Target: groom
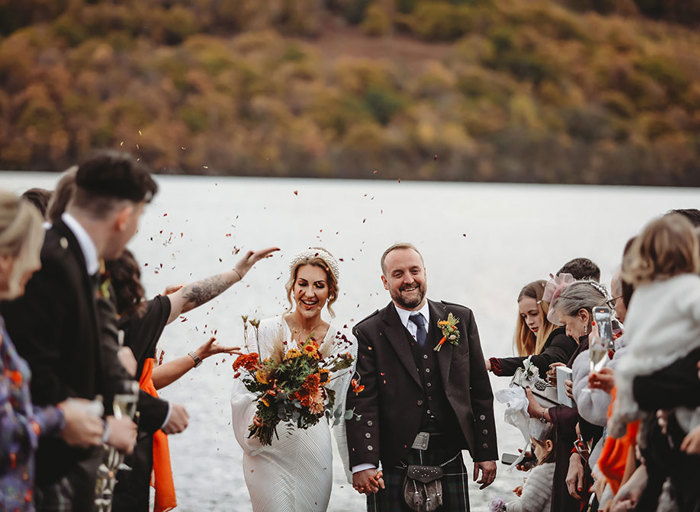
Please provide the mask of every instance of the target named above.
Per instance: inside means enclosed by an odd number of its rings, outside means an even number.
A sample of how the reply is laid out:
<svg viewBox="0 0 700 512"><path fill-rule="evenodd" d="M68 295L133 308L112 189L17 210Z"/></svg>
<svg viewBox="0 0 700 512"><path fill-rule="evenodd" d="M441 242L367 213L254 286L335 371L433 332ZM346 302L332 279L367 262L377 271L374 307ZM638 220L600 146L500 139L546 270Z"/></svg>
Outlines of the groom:
<svg viewBox="0 0 700 512"><path fill-rule="evenodd" d="M468 449L475 463L473 476L484 489L495 479L497 452L492 393L473 314L470 309L454 304L426 300L427 278L422 256L412 244L403 243L390 246L381 257L382 281L392 300L389 305L358 323L353 330L358 342L357 371L362 392L348 391L347 407L360 415L360 420L345 423L354 488L367 496L368 511L410 511L404 501L402 488L407 465L418 464L443 467L443 505L439 511L469 511L467 484L468 477L460 450ZM437 322L447 320L450 312L457 320L458 339L453 343L444 341L439 351L433 350L444 336ZM378 470L381 461L383 471Z"/></svg>

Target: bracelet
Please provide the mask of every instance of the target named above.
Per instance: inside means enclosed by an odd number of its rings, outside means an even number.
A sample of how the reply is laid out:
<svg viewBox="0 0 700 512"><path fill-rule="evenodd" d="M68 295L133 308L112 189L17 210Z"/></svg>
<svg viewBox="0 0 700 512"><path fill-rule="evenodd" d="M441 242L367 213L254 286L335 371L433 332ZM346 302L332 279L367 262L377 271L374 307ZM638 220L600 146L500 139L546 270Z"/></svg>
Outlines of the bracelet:
<svg viewBox="0 0 700 512"><path fill-rule="evenodd" d="M190 352L189 351L188 356L192 358L194 362L194 368L196 368L202 364L202 360L197 354L193 352Z"/></svg>
<svg viewBox="0 0 700 512"><path fill-rule="evenodd" d="M539 418L539 421L543 423L547 423L547 421L545 415L546 409L543 408L542 411L541 418Z"/></svg>
<svg viewBox="0 0 700 512"><path fill-rule="evenodd" d="M239 279L239 281L242 281L243 277L240 273L241 272L237 271L234 267L232 270L238 275Z"/></svg>

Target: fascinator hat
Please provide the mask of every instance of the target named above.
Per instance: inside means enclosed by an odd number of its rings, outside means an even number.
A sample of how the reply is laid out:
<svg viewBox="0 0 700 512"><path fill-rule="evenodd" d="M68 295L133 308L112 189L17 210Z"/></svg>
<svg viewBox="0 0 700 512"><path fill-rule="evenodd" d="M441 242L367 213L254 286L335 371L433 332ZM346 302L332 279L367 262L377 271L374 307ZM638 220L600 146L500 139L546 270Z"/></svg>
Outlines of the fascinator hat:
<svg viewBox="0 0 700 512"><path fill-rule="evenodd" d="M562 273L556 276L550 274L550 278L545 287L542 300L550 305L547 316L548 321L556 325L560 325L559 316L554 305L555 302L566 288L571 284L576 281L572 275L568 273Z"/></svg>
<svg viewBox="0 0 700 512"><path fill-rule="evenodd" d="M559 300L565 297L570 301L572 300L580 302L580 307L586 307L601 306L610 303L611 299L605 287L596 281L590 280L575 280L571 274L563 273L555 277L550 275L550 279L546 286L543 296L543 300L548 301L550 305L549 311L547 317L550 322L559 325L563 323L559 320L560 312L560 307ZM573 295L567 291L571 285L576 286L582 285L589 286L597 292L599 296L592 297L585 295L580 296L576 293Z"/></svg>

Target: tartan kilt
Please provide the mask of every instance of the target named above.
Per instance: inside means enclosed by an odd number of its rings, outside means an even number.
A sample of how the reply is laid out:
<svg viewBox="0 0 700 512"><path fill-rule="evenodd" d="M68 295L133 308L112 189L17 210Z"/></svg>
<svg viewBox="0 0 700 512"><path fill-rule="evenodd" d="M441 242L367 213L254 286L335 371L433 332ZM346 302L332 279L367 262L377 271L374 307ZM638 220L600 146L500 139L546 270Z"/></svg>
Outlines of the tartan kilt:
<svg viewBox="0 0 700 512"><path fill-rule="evenodd" d="M408 465L418 464L429 465L440 465L454 457L458 453L457 457L443 467L444 475L442 479L443 504L437 511L442 512L462 512L469 511L468 484L468 476L461 452L453 449L430 449L423 452L422 463L418 450L412 450L404 462ZM375 494L367 496L367 512L411 512L403 498L403 487L406 469L398 467L383 468L383 479L386 487Z"/></svg>

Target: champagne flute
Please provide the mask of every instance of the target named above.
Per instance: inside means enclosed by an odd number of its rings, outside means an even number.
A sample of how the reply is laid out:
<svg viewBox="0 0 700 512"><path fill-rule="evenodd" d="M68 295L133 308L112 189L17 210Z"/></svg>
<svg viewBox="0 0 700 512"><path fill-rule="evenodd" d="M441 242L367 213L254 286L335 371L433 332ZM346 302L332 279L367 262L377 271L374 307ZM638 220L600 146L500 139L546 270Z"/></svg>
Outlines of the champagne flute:
<svg viewBox="0 0 700 512"><path fill-rule="evenodd" d="M598 333L597 325L594 325L592 332L589 338L589 347L590 369L590 373L595 373L601 370L605 365L608 359L608 351L606 346Z"/></svg>
<svg viewBox="0 0 700 512"><path fill-rule="evenodd" d="M612 332L611 313L610 308L606 307L597 307L593 309L594 320L591 335L589 339L590 370L592 374L601 370L606 364L613 357L615 348Z"/></svg>
<svg viewBox="0 0 700 512"><path fill-rule="evenodd" d="M133 380L125 380L118 383L116 392L112 403L114 418L119 419L126 417L134 419L137 413L137 407L139 392L139 386L137 382ZM129 471L133 469L123 462L123 457L119 456L119 463L117 469Z"/></svg>

